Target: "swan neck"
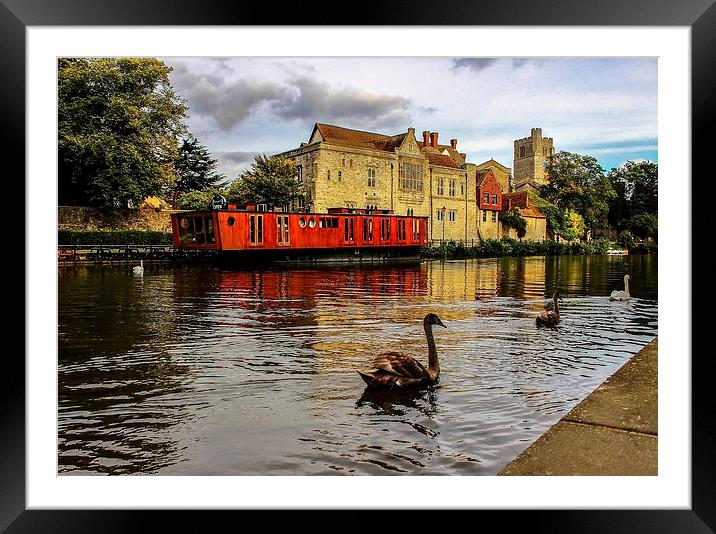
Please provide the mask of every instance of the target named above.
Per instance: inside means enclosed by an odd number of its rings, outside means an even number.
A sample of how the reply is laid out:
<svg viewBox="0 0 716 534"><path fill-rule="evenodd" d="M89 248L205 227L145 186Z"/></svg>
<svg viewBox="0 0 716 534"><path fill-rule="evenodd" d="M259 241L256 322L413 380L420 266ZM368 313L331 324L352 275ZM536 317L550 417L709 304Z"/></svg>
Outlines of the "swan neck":
<svg viewBox="0 0 716 534"><path fill-rule="evenodd" d="M626 276L624 280L625 284L625 292L626 296L629 296L629 278L627 277Z"/></svg>
<svg viewBox="0 0 716 534"><path fill-rule="evenodd" d="M432 325L424 323L424 327L428 345L428 350L429 362L428 369L438 372L440 371L438 356L437 352L434 338L432 330Z"/></svg>
<svg viewBox="0 0 716 534"><path fill-rule="evenodd" d="M555 313L559 313L558 302L558 298L555 294L555 296L553 296L553 303L554 311Z"/></svg>

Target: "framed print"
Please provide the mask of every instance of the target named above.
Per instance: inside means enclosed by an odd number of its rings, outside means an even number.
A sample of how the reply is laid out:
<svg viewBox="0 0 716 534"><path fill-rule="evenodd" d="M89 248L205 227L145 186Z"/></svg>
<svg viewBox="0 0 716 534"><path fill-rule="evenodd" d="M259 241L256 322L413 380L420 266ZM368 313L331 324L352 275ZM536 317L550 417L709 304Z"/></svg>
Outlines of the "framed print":
<svg viewBox="0 0 716 534"><path fill-rule="evenodd" d="M546 10L526 1L516 4L377 6L349 21L335 21L322 9L276 8L215 2L172 10L161 2L90 3L0 0L6 153L25 154L26 362L16 360L4 392L1 528L11 532L46 529L94 531L101 525L139 526L143 509L352 509L401 508L519 510L525 526L561 531L627 531L637 522L647 531L712 531L715 527L708 363L691 355L691 285L692 177L708 160L715 82L712 72L716 9L709 1L583 5L562 1ZM659 442L647 471L507 472L508 466L659 333L662 350L658 359L658 426L619 428L630 442ZM120 141L85 128L96 121L97 102L76 87L114 83L118 72L136 74L138 106L124 108L115 94L112 119L137 127L129 115L152 109L151 139L172 137L144 152L144 134L125 134ZM636 164L640 177L653 171L652 195L620 207L607 195L587 206L555 190L559 165L592 169L614 185ZM285 162L294 191L287 197L250 187ZM165 225L101 223L115 207ZM198 174L179 170L204 158L206 186L181 188ZM609 452L634 468L643 449L614 446ZM396 267L388 261L419 253L426 262ZM630 223L599 226L600 222L622 209ZM668 253L620 256L621 251L656 251L657 235ZM512 250L497 262L483 244ZM352 267L316 267L317 256ZM142 189L134 179L143 173L155 189ZM89 154L92 163L79 173L73 165ZM580 428L611 427L585 418ZM657 195L655 160L663 166ZM405 383L421 390L401 397ZM214 265L215 256L240 263ZM580 147L597 157L578 159ZM263 262L294 262L288 269Z"/></svg>

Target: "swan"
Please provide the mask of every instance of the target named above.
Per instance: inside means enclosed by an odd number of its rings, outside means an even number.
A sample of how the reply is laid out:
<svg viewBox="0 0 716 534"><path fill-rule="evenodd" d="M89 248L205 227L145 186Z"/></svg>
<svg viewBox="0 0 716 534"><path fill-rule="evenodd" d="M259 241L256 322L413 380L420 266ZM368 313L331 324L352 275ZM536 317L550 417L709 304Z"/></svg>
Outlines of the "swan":
<svg viewBox="0 0 716 534"><path fill-rule="evenodd" d="M629 284L630 277L627 273L624 277L624 281L625 289L624 291L619 291L615 290L611 292L610 299L612 301L626 301L630 299Z"/></svg>
<svg viewBox="0 0 716 534"><path fill-rule="evenodd" d="M553 301L553 306L552 310L545 310L541 312L536 318L536 322L537 326L543 325L548 326L553 326L559 323L560 319L558 305L558 300L564 300L560 297L559 293L555 292L552 299Z"/></svg>
<svg viewBox="0 0 716 534"><path fill-rule="evenodd" d="M140 265L133 268L133 274L138 276L142 276L144 271L143 264L143 260L140 260Z"/></svg>
<svg viewBox="0 0 716 534"><path fill-rule="evenodd" d="M364 372L357 371L369 388L400 388L425 386L437 383L440 371L438 356L432 331L432 325L438 325L447 328L436 314L430 313L424 317L423 323L428 345L428 368L414 358L406 354L395 352L386 352L375 357L372 363L372 370Z"/></svg>

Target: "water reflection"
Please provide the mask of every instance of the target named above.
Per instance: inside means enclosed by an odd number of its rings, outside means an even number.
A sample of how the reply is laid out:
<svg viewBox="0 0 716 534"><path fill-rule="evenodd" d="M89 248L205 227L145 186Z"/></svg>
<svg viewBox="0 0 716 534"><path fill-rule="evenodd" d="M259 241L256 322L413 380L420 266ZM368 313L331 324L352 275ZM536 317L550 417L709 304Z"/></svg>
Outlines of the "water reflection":
<svg viewBox="0 0 716 534"><path fill-rule="evenodd" d="M435 262L369 267L343 266L261 270L146 266L143 278L131 277L131 268L64 267L59 282L58 338L59 466L60 473L259 474L493 474L657 333L657 257L627 257L547 257ZM366 366L377 353L396 350L428 361L422 318L428 312L437 312L450 328L435 333L442 368L440 387L397 395L367 391L355 370ZM561 323L555 330L535 328L534 319L556 289L566 298L560 305ZM609 302L608 294L621 286L624 273L631 273L633 300L627 303Z"/></svg>

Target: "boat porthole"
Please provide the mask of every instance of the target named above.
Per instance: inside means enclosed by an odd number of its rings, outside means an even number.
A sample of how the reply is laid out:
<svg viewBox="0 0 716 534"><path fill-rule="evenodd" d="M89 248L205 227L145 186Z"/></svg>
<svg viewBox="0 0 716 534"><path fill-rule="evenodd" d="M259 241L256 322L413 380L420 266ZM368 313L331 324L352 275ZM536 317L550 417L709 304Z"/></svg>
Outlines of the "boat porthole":
<svg viewBox="0 0 716 534"><path fill-rule="evenodd" d="M236 222L234 217L229 217L227 220L227 222L228 226L232 227L234 226Z"/></svg>
<svg viewBox="0 0 716 534"><path fill-rule="evenodd" d="M314 228L316 225L316 220L314 218L310 218L308 222L308 224L310 228Z"/></svg>
<svg viewBox="0 0 716 534"><path fill-rule="evenodd" d="M306 226L306 219L303 217L302 216L299 220L299 225L301 228L305 228Z"/></svg>

